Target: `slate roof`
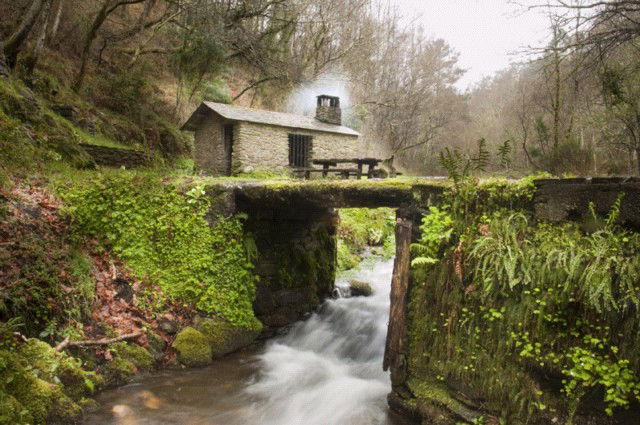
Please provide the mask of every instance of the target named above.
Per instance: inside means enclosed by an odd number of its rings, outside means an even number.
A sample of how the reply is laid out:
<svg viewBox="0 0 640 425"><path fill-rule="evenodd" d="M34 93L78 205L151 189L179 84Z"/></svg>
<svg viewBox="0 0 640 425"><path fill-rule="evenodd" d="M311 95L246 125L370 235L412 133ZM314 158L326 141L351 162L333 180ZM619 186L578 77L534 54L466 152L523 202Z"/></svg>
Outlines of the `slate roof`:
<svg viewBox="0 0 640 425"><path fill-rule="evenodd" d="M344 126L335 125L322 122L313 117L294 114L246 108L219 103L204 101L182 127L182 130L195 131L197 128L206 117L208 111L213 111L226 119L234 121L241 121L299 129L310 130L340 134L358 137L360 134L354 130Z"/></svg>

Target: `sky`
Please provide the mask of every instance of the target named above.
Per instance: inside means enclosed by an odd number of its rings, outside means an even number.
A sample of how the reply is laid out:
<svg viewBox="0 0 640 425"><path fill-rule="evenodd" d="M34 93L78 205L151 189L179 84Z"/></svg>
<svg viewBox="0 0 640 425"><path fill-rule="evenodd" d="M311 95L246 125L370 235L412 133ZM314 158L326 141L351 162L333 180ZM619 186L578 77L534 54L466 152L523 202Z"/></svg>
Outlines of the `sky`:
<svg viewBox="0 0 640 425"><path fill-rule="evenodd" d="M390 0L395 4L407 23L414 23L423 27L427 33L436 38L442 38L460 54L459 63L467 72L457 84L460 89L466 89L483 78L509 66L512 61L522 61L526 56L521 52L528 46L540 46L547 39L549 20L540 12L523 12L522 7L510 4L508 0ZM521 0L520 4L536 4L536 0Z"/></svg>

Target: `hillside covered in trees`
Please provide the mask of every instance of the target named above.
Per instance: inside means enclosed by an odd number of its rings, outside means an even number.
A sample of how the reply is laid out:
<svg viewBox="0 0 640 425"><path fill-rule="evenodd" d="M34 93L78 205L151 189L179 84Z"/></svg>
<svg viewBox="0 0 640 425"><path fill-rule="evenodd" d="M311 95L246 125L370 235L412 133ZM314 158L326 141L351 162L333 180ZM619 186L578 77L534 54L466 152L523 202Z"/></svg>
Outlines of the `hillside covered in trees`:
<svg viewBox="0 0 640 425"><path fill-rule="evenodd" d="M14 153L3 152L2 171L29 158L83 157L68 141L133 146L151 151L161 162L177 164L190 156L190 140L176 129L202 99L275 110L291 110L290 98L299 88L319 80L336 80L348 90L347 124L363 133L369 151L375 156L391 158L416 175L443 173L437 158L443 147L472 151L478 139L484 138L491 150L507 149L509 164L494 164L497 171L521 174L536 170L578 174L635 174L639 168L638 159L638 55L636 50L638 1L556 2L543 8L549 16L548 44L530 47L530 60L489 77L464 92L454 85L464 72L457 62L458 55L444 40L426 37L427 30L407 23L388 3L369 0L327 1L303 0L220 1L216 0L109 0L90 2L71 0L21 0L0 2L2 54L3 95L3 142L11 135L24 143L11 143ZM528 3L521 13L531 13L539 7ZM15 155L17 144L23 153Z"/></svg>

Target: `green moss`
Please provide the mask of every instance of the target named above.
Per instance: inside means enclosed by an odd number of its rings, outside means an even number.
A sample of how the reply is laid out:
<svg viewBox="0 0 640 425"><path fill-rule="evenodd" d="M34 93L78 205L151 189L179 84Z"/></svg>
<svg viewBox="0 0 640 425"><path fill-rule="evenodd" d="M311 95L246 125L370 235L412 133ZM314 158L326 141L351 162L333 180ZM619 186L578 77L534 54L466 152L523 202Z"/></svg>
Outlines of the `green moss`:
<svg viewBox="0 0 640 425"><path fill-rule="evenodd" d="M16 398L27 412L33 417L34 423L44 424L53 405L56 394L54 390L55 385L47 382L28 373L15 377L8 388L10 393Z"/></svg>
<svg viewBox="0 0 640 425"><path fill-rule="evenodd" d="M357 280L350 280L349 285L350 291L352 296L365 296L365 297L373 295L373 290L371 286L368 282L365 282Z"/></svg>
<svg viewBox="0 0 640 425"><path fill-rule="evenodd" d="M34 422L32 414L12 395L4 393L0 391L0 424L9 425L29 424Z"/></svg>
<svg viewBox="0 0 640 425"><path fill-rule="evenodd" d="M204 366L210 364L212 360L212 350L210 344L210 340L202 333L191 327L187 327L177 335L173 345L178 354L178 359L184 366L193 367Z"/></svg>
<svg viewBox="0 0 640 425"><path fill-rule="evenodd" d="M445 386L436 382L410 380L407 385L411 391L417 398L416 402L420 409L427 410L442 408L438 413L450 416L449 421L456 419L463 419L472 421L477 415L459 401L453 398Z"/></svg>
<svg viewBox="0 0 640 425"><path fill-rule="evenodd" d="M105 381L110 385L122 385L129 382L135 377L137 370L136 366L130 361L121 357L117 356L106 362L104 369Z"/></svg>
<svg viewBox="0 0 640 425"><path fill-rule="evenodd" d="M143 347L137 344L122 342L120 342L113 345L110 350L113 354L126 360L134 364L138 371L143 372L148 372L152 370L155 362L153 356Z"/></svg>
<svg viewBox="0 0 640 425"><path fill-rule="evenodd" d="M42 341L35 339L29 339L21 348L20 355L28 365L29 369L39 377L50 383L59 383L63 392L74 400L78 400L87 395L94 393L102 384L102 378L95 373L83 370L80 361L63 353L57 352L48 344Z"/></svg>
<svg viewBox="0 0 640 425"><path fill-rule="evenodd" d="M505 209L504 181L492 188L491 201L479 206L476 189L459 187L448 195L451 205L445 218L433 210L421 228L423 235L412 253L435 261L413 261L411 273L412 288L410 293L407 361L408 376L413 383L435 382L450 394L465 393L465 399L511 424L548 423L552 417L567 418L573 414L571 409L578 406L576 417L586 417L595 424L610 415L616 420L617 412L634 404L639 398L640 349L636 341L626 336L638 333L640 322L635 312L640 306L637 295L640 278L640 235L615 226L615 210L604 222L605 226L586 234L577 225L537 223L524 212ZM588 411L580 401L586 395L601 398L601 403L592 403ZM530 200L530 185L515 189L523 201ZM442 393L428 395L434 399Z"/></svg>
<svg viewBox="0 0 640 425"><path fill-rule="evenodd" d="M210 346L213 357L219 357L248 345L255 340L261 330L261 326L251 329L237 327L225 320L220 318L212 317L214 318L198 318L194 325L195 329L202 333L206 338Z"/></svg>
<svg viewBox="0 0 640 425"><path fill-rule="evenodd" d="M211 208L211 194L201 185L176 186L164 183L161 177L142 174L114 173L78 182L72 187L59 188L68 207L67 212L74 217L75 230L98 238L110 246L115 254L127 261L136 275L157 282L165 294L175 300L195 306L200 312L219 315L240 327L253 327L256 321L252 306L255 295L255 275L243 243L243 217L214 217ZM139 305L144 309L151 306Z"/></svg>
<svg viewBox="0 0 640 425"><path fill-rule="evenodd" d="M375 209L361 208L347 208L339 210L340 220L338 228L338 239L337 254L338 270L343 271L356 267L362 259L362 254L367 247L377 247L384 256L388 256L389 250L393 256L395 228L395 211L391 208L379 208Z"/></svg>
<svg viewBox="0 0 640 425"><path fill-rule="evenodd" d="M146 336L147 334L148 346L149 346L148 350L151 355L155 361L160 361L164 356L164 352L166 348L166 344L163 338L155 332L148 330Z"/></svg>
<svg viewBox="0 0 640 425"><path fill-rule="evenodd" d="M84 371L80 366L80 361L72 358L68 358L60 364L56 372L59 379L64 388L64 392L73 400L78 401L88 395L95 393L98 389L104 385L104 379L99 375L94 372Z"/></svg>

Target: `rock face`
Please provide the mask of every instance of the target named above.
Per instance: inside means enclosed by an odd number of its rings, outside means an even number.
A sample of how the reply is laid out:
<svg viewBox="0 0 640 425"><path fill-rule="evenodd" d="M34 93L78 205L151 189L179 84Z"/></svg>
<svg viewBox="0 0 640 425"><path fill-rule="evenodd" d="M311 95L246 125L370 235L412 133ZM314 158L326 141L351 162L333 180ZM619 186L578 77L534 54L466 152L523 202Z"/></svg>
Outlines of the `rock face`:
<svg viewBox="0 0 640 425"><path fill-rule="evenodd" d="M212 362L212 351L207 337L197 330L191 327L187 327L178 334L173 344L173 348L177 351L179 362L188 367L195 367L206 366Z"/></svg>

